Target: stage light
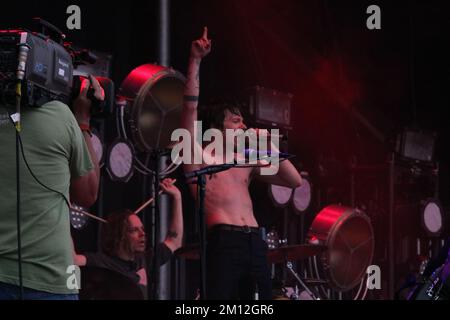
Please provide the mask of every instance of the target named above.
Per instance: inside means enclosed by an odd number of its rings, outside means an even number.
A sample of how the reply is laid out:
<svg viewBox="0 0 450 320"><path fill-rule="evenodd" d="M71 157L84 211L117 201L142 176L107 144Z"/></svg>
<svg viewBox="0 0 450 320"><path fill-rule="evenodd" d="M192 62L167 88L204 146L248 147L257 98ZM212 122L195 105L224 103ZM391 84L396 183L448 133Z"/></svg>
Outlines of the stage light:
<svg viewBox="0 0 450 320"><path fill-rule="evenodd" d="M102 141L101 137L98 131L92 128L91 143L97 158L98 164L100 168L103 166L104 162L104 145Z"/></svg>
<svg viewBox="0 0 450 320"><path fill-rule="evenodd" d="M434 154L436 139L436 134L419 131L405 128L402 133L398 135L397 139L396 150L402 157L413 160L417 161L430 162L434 161Z"/></svg>
<svg viewBox="0 0 450 320"><path fill-rule="evenodd" d="M107 171L112 181L128 182L134 174L134 161L135 153L133 147L128 140L122 139L117 139L110 147L108 153L106 164Z"/></svg>
<svg viewBox="0 0 450 320"><path fill-rule="evenodd" d="M423 228L428 236L437 237L441 234L444 228L444 222L445 218L444 213L440 204L436 199L429 199L424 202L421 212L421 223Z"/></svg>
<svg viewBox="0 0 450 320"><path fill-rule="evenodd" d="M284 207L288 204L292 197L293 191L293 190L294 189L276 185L270 185L269 188L269 193L272 199L272 200L277 207Z"/></svg>
<svg viewBox="0 0 450 320"><path fill-rule="evenodd" d="M293 95L288 93L284 93L271 89L256 86L251 91L248 111L250 120L258 124L269 127L274 127L284 129L292 129L291 110Z"/></svg>
<svg viewBox="0 0 450 320"><path fill-rule="evenodd" d="M70 221L73 228L79 230L85 228L88 222L88 217L84 214L83 214L87 209L72 203L72 207L69 209Z"/></svg>
<svg viewBox="0 0 450 320"><path fill-rule="evenodd" d="M295 212L299 214L306 211L310 206L312 197L312 187L307 173L302 173L302 185L297 188L294 190L293 199L293 204L296 211Z"/></svg>

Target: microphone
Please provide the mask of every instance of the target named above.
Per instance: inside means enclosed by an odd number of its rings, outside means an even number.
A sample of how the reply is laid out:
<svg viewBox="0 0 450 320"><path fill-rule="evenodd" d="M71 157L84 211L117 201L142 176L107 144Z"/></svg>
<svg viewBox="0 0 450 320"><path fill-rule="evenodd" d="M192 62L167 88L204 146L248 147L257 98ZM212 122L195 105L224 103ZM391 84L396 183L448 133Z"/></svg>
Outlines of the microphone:
<svg viewBox="0 0 450 320"><path fill-rule="evenodd" d="M287 135L281 134L273 134L269 131L268 130L266 136L268 139L277 138L284 141L288 140L287 139ZM249 136L258 138L263 135L260 131L260 130L264 130L266 129L253 128L249 128L246 133L245 131L241 134L244 135L248 135L248 130L252 130L255 132Z"/></svg>
<svg viewBox="0 0 450 320"><path fill-rule="evenodd" d="M188 179L194 178L203 175L207 175L221 172L232 168L235 167L235 164L223 164L221 165L214 165L206 167L202 169L191 172L185 173L185 178Z"/></svg>
<svg viewBox="0 0 450 320"><path fill-rule="evenodd" d="M263 151L259 151L252 149L244 149L244 153L245 157L251 157L259 159L262 159L274 156L278 156L280 158L289 158L293 156L292 154L281 152L274 152L267 150Z"/></svg>
<svg viewBox="0 0 450 320"><path fill-rule="evenodd" d="M18 62L18 66L16 72L16 76L17 80L21 81L24 80L26 70L26 66L28 57L28 53L30 49L28 45L26 43L22 43L19 47Z"/></svg>

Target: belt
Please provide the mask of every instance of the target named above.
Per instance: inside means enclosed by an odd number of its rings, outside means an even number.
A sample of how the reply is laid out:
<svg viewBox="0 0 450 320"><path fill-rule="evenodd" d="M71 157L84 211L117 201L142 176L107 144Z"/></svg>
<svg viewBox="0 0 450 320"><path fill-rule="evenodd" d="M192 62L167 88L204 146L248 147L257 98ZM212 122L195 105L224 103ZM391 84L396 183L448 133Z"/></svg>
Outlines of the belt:
<svg viewBox="0 0 450 320"><path fill-rule="evenodd" d="M220 224L212 227L211 230L221 230L230 231L241 232L249 234L251 233L260 234L260 228L256 227L249 227L248 225L242 226L232 225L224 224Z"/></svg>

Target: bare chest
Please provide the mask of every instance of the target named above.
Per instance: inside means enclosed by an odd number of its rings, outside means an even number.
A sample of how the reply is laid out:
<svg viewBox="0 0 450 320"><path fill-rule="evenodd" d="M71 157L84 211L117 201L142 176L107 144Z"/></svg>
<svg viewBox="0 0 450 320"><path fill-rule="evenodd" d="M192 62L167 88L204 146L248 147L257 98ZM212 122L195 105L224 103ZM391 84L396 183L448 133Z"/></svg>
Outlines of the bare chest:
<svg viewBox="0 0 450 320"><path fill-rule="evenodd" d="M206 177L207 185L207 189L215 188L228 189L231 193L235 189L239 189L243 188L247 189L250 182L250 175L251 171L247 168L237 169L239 168L233 168L233 169L208 176Z"/></svg>

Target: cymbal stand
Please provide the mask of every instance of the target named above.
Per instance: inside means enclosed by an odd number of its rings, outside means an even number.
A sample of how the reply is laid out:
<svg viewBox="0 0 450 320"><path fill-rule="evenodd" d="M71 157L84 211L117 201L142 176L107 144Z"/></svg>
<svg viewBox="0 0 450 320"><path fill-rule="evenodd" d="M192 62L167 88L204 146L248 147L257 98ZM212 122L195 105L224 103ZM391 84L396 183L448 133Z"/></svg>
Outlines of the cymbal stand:
<svg viewBox="0 0 450 320"><path fill-rule="evenodd" d="M287 261L286 266L288 270L289 270L299 283L311 297L315 300L321 300L319 296L318 298L306 285L301 279L298 274L294 271L292 262L291 261Z"/></svg>

